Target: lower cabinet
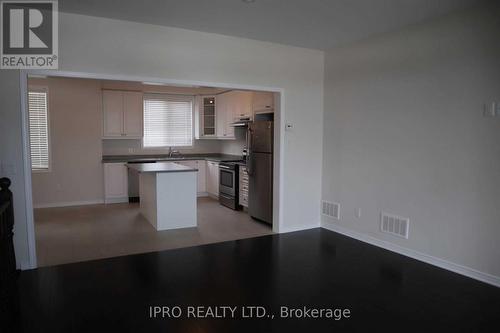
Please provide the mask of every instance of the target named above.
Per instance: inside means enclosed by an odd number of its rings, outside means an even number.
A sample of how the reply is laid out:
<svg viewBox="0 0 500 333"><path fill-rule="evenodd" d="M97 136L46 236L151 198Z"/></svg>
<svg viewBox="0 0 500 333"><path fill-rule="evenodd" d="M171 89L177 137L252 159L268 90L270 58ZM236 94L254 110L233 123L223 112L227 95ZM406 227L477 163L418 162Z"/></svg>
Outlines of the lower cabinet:
<svg viewBox="0 0 500 333"><path fill-rule="evenodd" d="M128 202L128 170L125 163L104 163L104 195L105 203L109 203Z"/></svg>
<svg viewBox="0 0 500 333"><path fill-rule="evenodd" d="M210 196L217 197L219 196L219 163L217 162L211 161L207 161L206 178L206 185L207 191Z"/></svg>
<svg viewBox="0 0 500 333"><path fill-rule="evenodd" d="M184 161L176 161L175 163L198 169L197 178L197 191L198 195L206 195L207 190L206 181L206 161L204 160L188 160Z"/></svg>
<svg viewBox="0 0 500 333"><path fill-rule="evenodd" d="M241 166L240 164L239 169L239 204L245 207L248 207L248 202L249 184L249 180L246 166Z"/></svg>
<svg viewBox="0 0 500 333"><path fill-rule="evenodd" d="M128 169L125 163L104 163L104 189L105 203L113 203L128 202ZM198 196L208 195L218 197L219 173L218 162L199 160L186 160L182 161L176 161L175 163L198 169L197 178L197 190Z"/></svg>

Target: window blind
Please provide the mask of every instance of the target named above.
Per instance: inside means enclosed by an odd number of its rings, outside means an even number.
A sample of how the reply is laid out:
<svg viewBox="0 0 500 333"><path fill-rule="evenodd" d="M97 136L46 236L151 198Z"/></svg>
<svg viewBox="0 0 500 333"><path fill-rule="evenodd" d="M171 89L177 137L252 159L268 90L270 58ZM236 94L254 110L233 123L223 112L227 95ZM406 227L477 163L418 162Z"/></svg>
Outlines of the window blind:
<svg viewBox="0 0 500 333"><path fill-rule="evenodd" d="M158 94L144 94L144 134L143 143L144 147L162 147L185 146L192 146L193 134L192 110L193 108L193 97L189 96Z"/></svg>
<svg viewBox="0 0 500 333"><path fill-rule="evenodd" d="M49 147L48 124L47 95L47 91L29 91L28 94L29 130L30 146L32 170L49 170Z"/></svg>

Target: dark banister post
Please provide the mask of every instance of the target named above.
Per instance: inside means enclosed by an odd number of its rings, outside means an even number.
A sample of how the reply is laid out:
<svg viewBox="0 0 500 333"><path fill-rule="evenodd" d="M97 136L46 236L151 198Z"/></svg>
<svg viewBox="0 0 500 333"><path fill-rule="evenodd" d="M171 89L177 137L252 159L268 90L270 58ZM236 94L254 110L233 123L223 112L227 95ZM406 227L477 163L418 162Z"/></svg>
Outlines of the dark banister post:
<svg viewBox="0 0 500 333"><path fill-rule="evenodd" d="M11 182L9 178L0 178L0 278L2 281L15 275L16 271L16 265L15 254L13 244L13 234L14 218L12 193L9 189Z"/></svg>
<svg viewBox="0 0 500 333"><path fill-rule="evenodd" d="M0 318L1 326L7 327L7 331L13 332L17 329L9 329L9 327L15 327L15 324L19 317L20 310L18 293L17 278L19 271L16 270L16 263L13 242L13 235L14 217L12 193L9 189L11 182L9 178L0 178Z"/></svg>

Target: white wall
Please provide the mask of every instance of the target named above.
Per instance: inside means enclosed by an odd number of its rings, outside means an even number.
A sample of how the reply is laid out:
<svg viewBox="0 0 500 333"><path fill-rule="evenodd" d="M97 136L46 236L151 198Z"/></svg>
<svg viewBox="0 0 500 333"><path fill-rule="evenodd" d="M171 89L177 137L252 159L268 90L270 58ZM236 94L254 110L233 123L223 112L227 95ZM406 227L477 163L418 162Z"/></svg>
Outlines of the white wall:
<svg viewBox="0 0 500 333"><path fill-rule="evenodd" d="M323 109L323 52L207 33L71 14L61 14L59 28L60 70L86 72L199 81L228 84L283 88L284 93L282 102L285 120L294 124L294 130L286 133L284 144L283 205L283 231L319 226L319 212L322 147L322 133L321 124ZM16 71L2 71L0 80L2 111L2 129L0 136L2 142L11 141L8 145L1 144L0 159L5 163L13 163L20 168L22 164L21 143L21 125L19 79ZM16 198L16 228L15 243L18 259L24 266L27 261L27 242L23 187L24 183L22 171L18 171L15 175L9 175L13 179Z"/></svg>
<svg viewBox="0 0 500 333"><path fill-rule="evenodd" d="M495 276L500 276L500 118L483 118L483 104L500 100L500 10L491 6L450 15L440 19L408 28L327 52L325 58L325 99L323 165L323 199L340 202L343 217L339 223L323 218L323 225L327 227L339 225L347 230L372 237ZM382 210L410 218L410 232L408 241L379 233L379 217ZM362 218L354 218L357 207L362 209Z"/></svg>
<svg viewBox="0 0 500 333"><path fill-rule="evenodd" d="M35 207L40 206L75 203L80 202L97 202L103 200L103 179L101 134L102 136L101 85L100 81L96 80L57 78L50 78L46 79L28 79L28 85L45 86L49 89L48 108L49 113L50 159L50 172L36 172L32 174L33 202Z"/></svg>

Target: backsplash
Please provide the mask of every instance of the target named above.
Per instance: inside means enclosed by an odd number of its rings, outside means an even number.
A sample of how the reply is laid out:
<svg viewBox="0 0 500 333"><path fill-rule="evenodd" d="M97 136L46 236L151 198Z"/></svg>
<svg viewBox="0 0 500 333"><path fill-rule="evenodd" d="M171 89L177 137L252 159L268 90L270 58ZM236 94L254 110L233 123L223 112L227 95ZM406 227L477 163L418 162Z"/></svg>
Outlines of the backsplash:
<svg viewBox="0 0 500 333"><path fill-rule="evenodd" d="M235 134L236 140L225 140L227 141L222 140L218 140L221 144L221 153L225 154L238 155L242 155L242 151L243 149L246 145L246 133L245 129L241 128L235 128Z"/></svg>
<svg viewBox="0 0 500 333"><path fill-rule="evenodd" d="M219 153L237 155L241 155L243 148L245 145L245 135L243 130L237 130L236 135L236 140L193 140L193 147L184 149L177 149L182 153L186 154L205 153ZM143 148L142 145L141 140L133 139L119 139L115 140L111 139L102 140L102 151L103 155L135 155L166 154L170 150L167 148Z"/></svg>

